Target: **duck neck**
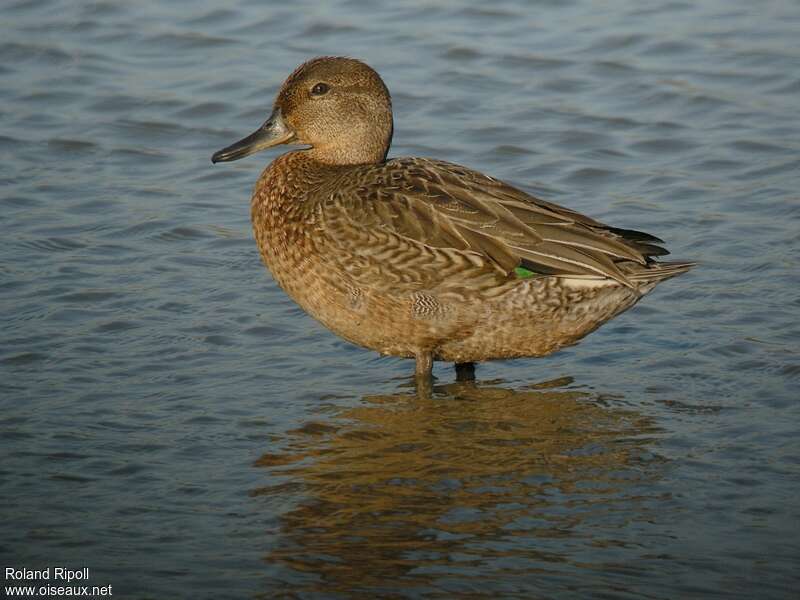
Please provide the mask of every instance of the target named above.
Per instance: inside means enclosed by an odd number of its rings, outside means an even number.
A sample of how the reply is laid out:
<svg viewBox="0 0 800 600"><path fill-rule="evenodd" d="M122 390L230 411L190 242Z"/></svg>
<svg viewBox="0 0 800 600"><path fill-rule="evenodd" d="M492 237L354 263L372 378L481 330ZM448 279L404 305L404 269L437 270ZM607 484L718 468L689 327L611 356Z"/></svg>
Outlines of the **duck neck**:
<svg viewBox="0 0 800 600"><path fill-rule="evenodd" d="M384 161L387 153L388 149L368 148L363 147L355 148L350 148L335 146L328 147L314 147L306 151L306 155L316 161L328 165L353 165L379 163Z"/></svg>
<svg viewBox="0 0 800 600"><path fill-rule="evenodd" d="M307 156L319 162L330 165L351 165L381 163L385 161L390 146L393 130L393 125L390 112L385 123L371 123L354 126L347 132L346 136L340 137L328 143L315 144L305 152Z"/></svg>
<svg viewBox="0 0 800 600"><path fill-rule="evenodd" d="M256 185L253 200L269 201L272 205L281 204L294 205L297 200L301 200L308 191L318 185L327 176L332 168L328 165L316 160L309 154L310 150L296 150L279 156L264 169Z"/></svg>

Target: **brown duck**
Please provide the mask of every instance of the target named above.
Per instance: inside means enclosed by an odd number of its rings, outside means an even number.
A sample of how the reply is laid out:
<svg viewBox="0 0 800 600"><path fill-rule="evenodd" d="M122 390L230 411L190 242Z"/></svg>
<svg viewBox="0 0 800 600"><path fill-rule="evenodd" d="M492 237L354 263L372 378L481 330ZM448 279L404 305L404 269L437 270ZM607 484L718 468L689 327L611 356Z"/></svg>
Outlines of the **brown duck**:
<svg viewBox="0 0 800 600"><path fill-rule="evenodd" d="M255 187L250 206L254 232L263 260L278 283L305 311L346 340L384 354L416 359L416 375L428 380L434 360L454 362L460 374L469 374L474 362L492 359L543 356L572 344L633 305L660 282L688 270L693 263L657 263L652 257L667 254L658 238L642 232L611 227L576 212L536 198L505 183L459 165L433 159L409 157L387 159L393 128L390 94L379 75L367 65L352 58L322 57L304 63L282 84L269 119L253 134L213 155L212 162L232 161L279 144L298 144L306 147L281 155L264 170Z"/></svg>

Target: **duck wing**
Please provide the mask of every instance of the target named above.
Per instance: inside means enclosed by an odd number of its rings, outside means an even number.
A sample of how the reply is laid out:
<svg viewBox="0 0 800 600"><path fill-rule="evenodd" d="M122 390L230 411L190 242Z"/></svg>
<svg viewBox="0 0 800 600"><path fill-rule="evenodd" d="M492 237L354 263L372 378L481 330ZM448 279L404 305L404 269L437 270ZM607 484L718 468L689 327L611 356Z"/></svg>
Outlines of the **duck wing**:
<svg viewBox="0 0 800 600"><path fill-rule="evenodd" d="M613 279L628 287L635 287L618 265L625 262L647 265L651 257L668 253L657 245L662 240L641 232L610 227L574 211L539 199L500 181L458 165L425 158L397 158L378 165L367 165L349 170L325 204L324 212L341 224L342 219L350 225L398 236L434 249L447 249L483 256L497 270L508 276L517 266L545 275L606 277Z"/></svg>

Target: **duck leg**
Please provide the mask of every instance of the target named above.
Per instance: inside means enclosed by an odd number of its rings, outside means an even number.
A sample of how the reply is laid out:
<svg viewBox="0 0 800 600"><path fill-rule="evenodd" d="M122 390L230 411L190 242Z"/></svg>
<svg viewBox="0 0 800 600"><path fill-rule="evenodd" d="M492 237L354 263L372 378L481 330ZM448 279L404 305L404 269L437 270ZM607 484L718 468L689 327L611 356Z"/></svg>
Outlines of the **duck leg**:
<svg viewBox="0 0 800 600"><path fill-rule="evenodd" d="M429 352L421 352L416 355L416 364L415 375L417 379L425 378L430 380L432 377L432 369L433 363L432 354Z"/></svg>
<svg viewBox="0 0 800 600"><path fill-rule="evenodd" d="M456 377L456 381L462 382L475 380L475 363L471 362L467 362L463 363L455 363Z"/></svg>
<svg viewBox="0 0 800 600"><path fill-rule="evenodd" d="M415 372L416 390L417 394L420 399L429 399L432 397L433 383L432 369L433 361L431 353L422 352L416 355L416 365Z"/></svg>

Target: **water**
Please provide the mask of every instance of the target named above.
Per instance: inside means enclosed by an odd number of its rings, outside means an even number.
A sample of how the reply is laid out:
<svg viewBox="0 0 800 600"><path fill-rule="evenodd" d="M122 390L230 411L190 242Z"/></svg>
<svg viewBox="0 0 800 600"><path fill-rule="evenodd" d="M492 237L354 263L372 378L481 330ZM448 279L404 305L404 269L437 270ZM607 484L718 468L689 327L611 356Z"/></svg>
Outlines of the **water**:
<svg viewBox="0 0 800 600"><path fill-rule="evenodd" d="M800 154L800 6L795 2L541 2L455 3L296 2L272 7L256 1L141 3L10 0L0 8L0 232L0 403L0 563L19 568L90 567L90 585L109 585L122 598L441 598L490 596L508 598L791 598L800 584L800 510L798 505ZM479 366L477 389L457 385L449 365L436 365L437 391L431 400L414 397L411 361L384 359L340 341L303 314L277 288L260 263L248 222L249 191L268 155L212 167L209 155L260 125L281 82L298 63L322 53L363 57L385 77L397 111L393 155L428 155L465 164L618 226L643 229L666 239L674 257L702 262L694 272L666 283L644 301L573 348L544 359L500 362Z"/></svg>

